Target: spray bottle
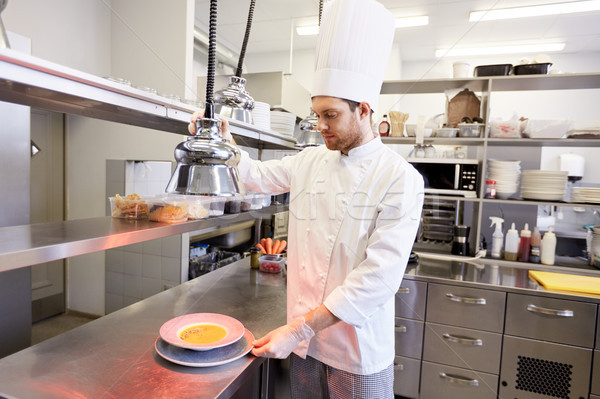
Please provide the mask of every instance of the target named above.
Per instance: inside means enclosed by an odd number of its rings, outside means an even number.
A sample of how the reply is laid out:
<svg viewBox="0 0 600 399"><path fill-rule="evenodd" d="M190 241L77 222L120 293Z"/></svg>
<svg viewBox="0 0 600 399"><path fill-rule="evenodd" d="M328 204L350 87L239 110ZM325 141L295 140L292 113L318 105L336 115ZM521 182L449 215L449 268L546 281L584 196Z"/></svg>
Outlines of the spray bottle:
<svg viewBox="0 0 600 399"><path fill-rule="evenodd" d="M516 261L518 252L519 242L519 236L518 232L515 227L515 223L512 223L511 228L507 232L505 243L505 260L512 261Z"/></svg>
<svg viewBox="0 0 600 399"><path fill-rule="evenodd" d="M502 230L502 223L505 221L499 217L493 217L489 217L491 223L490 227L496 226L492 238L492 245L491 256L494 258L500 258L501 256L504 236Z"/></svg>

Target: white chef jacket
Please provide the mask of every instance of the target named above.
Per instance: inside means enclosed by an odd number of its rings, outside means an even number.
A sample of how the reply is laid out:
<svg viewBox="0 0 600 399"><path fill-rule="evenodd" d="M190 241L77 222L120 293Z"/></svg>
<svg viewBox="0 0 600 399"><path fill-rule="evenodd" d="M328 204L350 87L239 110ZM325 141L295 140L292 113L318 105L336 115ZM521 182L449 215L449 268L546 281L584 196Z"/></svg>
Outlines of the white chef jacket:
<svg viewBox="0 0 600 399"><path fill-rule="evenodd" d="M422 177L411 165L381 142L381 138L377 137L367 143L349 151L347 156L322 146L307 148L296 155L263 162L253 161L244 151L238 167L241 177L247 188L257 191L276 194L290 191L287 267L287 316L288 322L309 312L323 303L341 321L317 333L309 343L304 342L293 352L303 357L308 355L334 368L361 375L376 373L392 364L394 357L394 298L403 277L419 223L423 203L424 185Z"/></svg>

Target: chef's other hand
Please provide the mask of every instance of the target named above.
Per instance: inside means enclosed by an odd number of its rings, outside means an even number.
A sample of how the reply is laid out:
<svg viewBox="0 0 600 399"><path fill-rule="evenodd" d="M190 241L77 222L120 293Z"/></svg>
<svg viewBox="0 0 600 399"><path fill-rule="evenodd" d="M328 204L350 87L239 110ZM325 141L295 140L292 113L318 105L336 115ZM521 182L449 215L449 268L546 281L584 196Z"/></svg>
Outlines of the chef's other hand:
<svg viewBox="0 0 600 399"><path fill-rule="evenodd" d="M272 331L263 337L253 342L254 348L251 352L256 356L284 359L288 357L293 350L303 341L308 341L315 335L314 331L307 325L304 318L302 317Z"/></svg>
<svg viewBox="0 0 600 399"><path fill-rule="evenodd" d="M204 110L200 111L196 111L192 116L191 121L188 126L188 130L191 135L195 135L197 129L196 124L197 120L203 118L204 114ZM228 120L222 119L221 134L223 138L227 141L235 144L235 143L229 129L229 125Z"/></svg>

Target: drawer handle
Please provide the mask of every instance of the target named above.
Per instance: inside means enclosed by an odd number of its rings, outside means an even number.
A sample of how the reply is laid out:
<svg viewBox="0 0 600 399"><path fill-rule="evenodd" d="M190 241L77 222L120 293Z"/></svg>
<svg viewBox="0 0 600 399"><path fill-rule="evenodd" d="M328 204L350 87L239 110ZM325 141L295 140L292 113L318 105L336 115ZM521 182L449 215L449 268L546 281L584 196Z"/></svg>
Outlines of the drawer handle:
<svg viewBox="0 0 600 399"><path fill-rule="evenodd" d="M460 336L456 336L446 333L445 333L441 336L446 340L455 343L466 345L477 346L482 346L484 342L480 339L476 339L465 337Z"/></svg>
<svg viewBox="0 0 600 399"><path fill-rule="evenodd" d="M400 333L406 333L407 331L407 327L405 326L396 326L395 328L395 332Z"/></svg>
<svg viewBox="0 0 600 399"><path fill-rule="evenodd" d="M455 295L451 293L446 293L446 297L450 300L455 302L459 302L467 304L481 305L485 305L486 304L486 300L485 298L463 297Z"/></svg>
<svg viewBox="0 0 600 399"><path fill-rule="evenodd" d="M404 365L400 363L394 362L394 370L400 371L404 371Z"/></svg>
<svg viewBox="0 0 600 399"><path fill-rule="evenodd" d="M537 306L533 304L528 304L527 306L527 310L534 313L538 313L548 315L562 317L574 317L574 312L571 310L562 310L550 309Z"/></svg>
<svg viewBox="0 0 600 399"><path fill-rule="evenodd" d="M398 289L397 293L402 294L408 294L410 293L410 289L408 287L404 288L406 287L402 287Z"/></svg>
<svg viewBox="0 0 600 399"><path fill-rule="evenodd" d="M440 376L440 377L447 380L448 382L453 383L464 385L472 386L474 387L479 386L479 381L475 379L470 379L463 377L442 372L441 371Z"/></svg>

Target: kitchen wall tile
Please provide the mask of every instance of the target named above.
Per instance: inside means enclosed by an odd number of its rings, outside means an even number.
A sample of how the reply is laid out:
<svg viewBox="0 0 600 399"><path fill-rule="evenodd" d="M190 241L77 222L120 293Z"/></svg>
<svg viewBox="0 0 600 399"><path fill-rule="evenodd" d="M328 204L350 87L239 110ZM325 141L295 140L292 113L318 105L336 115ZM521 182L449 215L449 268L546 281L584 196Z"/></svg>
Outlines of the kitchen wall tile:
<svg viewBox="0 0 600 399"><path fill-rule="evenodd" d="M142 276L151 278L160 279L162 274L162 261L161 256L144 254L142 256Z"/></svg>
<svg viewBox="0 0 600 399"><path fill-rule="evenodd" d="M123 295L125 296L132 297L140 299L142 298L142 278L139 276L134 276L125 274L123 277Z"/></svg>
<svg viewBox="0 0 600 399"><path fill-rule="evenodd" d="M141 276L142 274L142 253L124 252L123 263L123 272L128 275Z"/></svg>
<svg viewBox="0 0 600 399"><path fill-rule="evenodd" d="M105 258L106 270L113 272L123 273L123 256L124 252L120 249L111 249L105 251Z"/></svg>
<svg viewBox="0 0 600 399"><path fill-rule="evenodd" d="M126 296L123 296L123 307L126 307L134 304L140 301L142 299L138 298Z"/></svg>
<svg viewBox="0 0 600 399"><path fill-rule="evenodd" d="M109 294L107 293L105 297L105 314L108 314L123 308L123 296L121 295Z"/></svg>
<svg viewBox="0 0 600 399"><path fill-rule="evenodd" d="M126 252L131 252L140 254L144 253L144 247L145 249L144 242L140 242L140 243L133 244L122 247Z"/></svg>
<svg viewBox="0 0 600 399"><path fill-rule="evenodd" d="M153 195L152 194L148 189L148 182L135 180L133 183L133 192L138 194L141 196Z"/></svg>
<svg viewBox="0 0 600 399"><path fill-rule="evenodd" d="M107 271L105 274L105 280L106 284L105 287L106 293L121 295L123 295L124 289L124 274Z"/></svg>
<svg viewBox="0 0 600 399"><path fill-rule="evenodd" d="M147 241L143 243L143 254L155 255L159 255L159 257L162 253L162 239L157 239L155 240Z"/></svg>
<svg viewBox="0 0 600 399"><path fill-rule="evenodd" d="M142 298L147 298L158 293L162 291L163 285L161 279L142 277Z"/></svg>
<svg viewBox="0 0 600 399"><path fill-rule="evenodd" d="M175 281L180 282L180 269L181 267L180 258L164 257L162 259L162 280Z"/></svg>
<svg viewBox="0 0 600 399"><path fill-rule="evenodd" d="M175 236L170 236L162 239L162 255L168 257L175 257L179 258L182 252L181 239L181 235L173 235Z"/></svg>
<svg viewBox="0 0 600 399"><path fill-rule="evenodd" d="M163 279L162 282L162 291L165 291L169 289L173 288L178 285L179 285L179 282L166 280Z"/></svg>

